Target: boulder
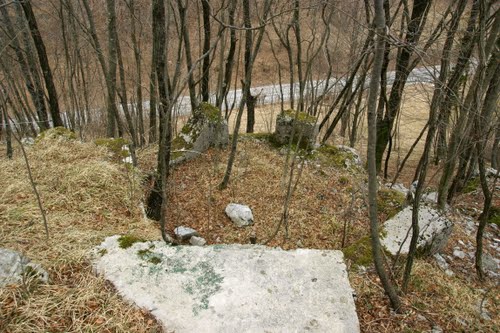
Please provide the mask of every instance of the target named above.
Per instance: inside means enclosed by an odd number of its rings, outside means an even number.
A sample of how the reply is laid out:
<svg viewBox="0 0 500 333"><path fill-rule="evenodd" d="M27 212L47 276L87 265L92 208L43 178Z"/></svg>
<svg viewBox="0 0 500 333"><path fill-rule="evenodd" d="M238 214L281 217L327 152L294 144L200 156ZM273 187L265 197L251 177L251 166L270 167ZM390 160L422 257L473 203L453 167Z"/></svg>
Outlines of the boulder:
<svg viewBox="0 0 500 333"><path fill-rule="evenodd" d="M420 232L417 247L418 255L432 255L439 252L445 246L453 227L453 223L442 215L436 210L427 206L421 206L419 209L419 224ZM408 254L411 237L412 207L408 206L392 218L384 223L382 233L381 242L387 251L393 255L397 255L399 252L404 255Z"/></svg>
<svg viewBox="0 0 500 333"><path fill-rule="evenodd" d="M32 278L38 278L41 282L46 283L48 282L48 273L39 264L33 263L29 259L18 252L8 249L0 248L0 287L13 284L21 284L24 280Z"/></svg>
<svg viewBox="0 0 500 333"><path fill-rule="evenodd" d="M189 227L181 226L174 228L174 232L178 239L182 240L180 241L188 240L192 237L195 236L199 236L198 232L195 230Z"/></svg>
<svg viewBox="0 0 500 333"><path fill-rule="evenodd" d="M94 265L96 271L113 284L118 292L125 298L154 316L167 332L183 333L188 332L220 333L241 332L335 332L355 333L360 331L354 300L341 251L305 249L290 251L256 245L171 246L160 241L137 243L126 249L119 248L117 236L107 238L96 250Z"/></svg>
<svg viewBox="0 0 500 333"><path fill-rule="evenodd" d="M193 114L176 138L172 142L171 165L175 165L197 157L211 147L223 147L227 145L229 141L229 137L227 121L223 119L219 109L207 103L203 102Z"/></svg>
<svg viewBox="0 0 500 333"><path fill-rule="evenodd" d="M226 214L236 226L240 227L244 227L253 224L253 216L252 211L249 206L231 203L226 206L225 212Z"/></svg>
<svg viewBox="0 0 500 333"><path fill-rule="evenodd" d="M336 145L336 147L342 151L349 153L352 155L352 161L356 164L354 165L361 166L362 164L362 162L359 153L353 148L348 146L342 145Z"/></svg>
<svg viewBox="0 0 500 333"><path fill-rule="evenodd" d="M202 246L206 245L207 242L206 241L204 238L196 236L192 236L189 241L191 245L198 246Z"/></svg>
<svg viewBox="0 0 500 333"><path fill-rule="evenodd" d="M318 126L316 123L316 118L304 112L297 112L293 110L287 110L277 116L276 123L276 127L274 135L274 140L281 145L287 144L291 141L302 148L308 149L312 149L314 146L318 132ZM294 133L293 139L292 137L292 133Z"/></svg>

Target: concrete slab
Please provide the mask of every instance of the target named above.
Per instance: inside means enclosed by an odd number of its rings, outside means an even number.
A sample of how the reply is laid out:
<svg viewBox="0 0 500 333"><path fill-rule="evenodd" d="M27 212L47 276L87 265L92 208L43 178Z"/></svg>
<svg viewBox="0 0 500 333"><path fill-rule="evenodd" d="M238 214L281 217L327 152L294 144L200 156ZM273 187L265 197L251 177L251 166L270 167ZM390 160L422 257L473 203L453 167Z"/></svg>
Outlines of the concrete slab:
<svg viewBox="0 0 500 333"><path fill-rule="evenodd" d="M163 325L167 332L341 332L349 333L359 332L359 324L342 254L340 251L328 251L303 249L288 251L256 245L218 245L202 247L188 246L171 247L161 242L136 243L125 250L118 246L118 235L106 239L95 251L94 268L114 284L119 293L142 308L149 310Z"/></svg>

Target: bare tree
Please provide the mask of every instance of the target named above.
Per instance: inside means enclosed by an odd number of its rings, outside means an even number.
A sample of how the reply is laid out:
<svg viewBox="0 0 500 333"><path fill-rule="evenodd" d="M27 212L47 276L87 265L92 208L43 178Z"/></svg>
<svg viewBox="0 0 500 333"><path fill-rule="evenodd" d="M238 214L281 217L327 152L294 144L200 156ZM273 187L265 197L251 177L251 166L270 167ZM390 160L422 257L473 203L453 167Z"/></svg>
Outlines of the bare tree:
<svg viewBox="0 0 500 333"><path fill-rule="evenodd" d="M381 246L379 236L377 202L377 179L376 156L377 134L376 109L378 92L380 83L380 75L382 67L384 48L385 24L385 19L383 7L383 0L375 0L375 12L374 21L377 37L375 47L374 61L370 83L367 108L368 108L368 147L367 151L368 171L369 180L368 183L368 193L370 224L370 231L373 256L375 267L384 288L390 300L392 308L396 311L400 311L401 307L400 301L395 289L390 280L384 267L384 263L381 250Z"/></svg>

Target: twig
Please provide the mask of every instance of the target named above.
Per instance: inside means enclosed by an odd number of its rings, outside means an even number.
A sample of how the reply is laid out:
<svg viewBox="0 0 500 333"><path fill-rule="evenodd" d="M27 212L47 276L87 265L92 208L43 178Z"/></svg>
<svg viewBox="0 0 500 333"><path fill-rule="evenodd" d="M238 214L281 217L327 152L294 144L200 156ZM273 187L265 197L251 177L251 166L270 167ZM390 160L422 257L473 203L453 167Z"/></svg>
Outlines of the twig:
<svg viewBox="0 0 500 333"><path fill-rule="evenodd" d="M26 166L30 183L37 199L38 206L41 213L44 225L46 237L48 240L49 236L48 225L45 211L42 203L41 198L37 189L36 184L33 179L31 169L27 155L24 147L21 141L21 140L13 131L12 134L13 136L20 146ZM11 120L10 118L9 116L9 120Z"/></svg>

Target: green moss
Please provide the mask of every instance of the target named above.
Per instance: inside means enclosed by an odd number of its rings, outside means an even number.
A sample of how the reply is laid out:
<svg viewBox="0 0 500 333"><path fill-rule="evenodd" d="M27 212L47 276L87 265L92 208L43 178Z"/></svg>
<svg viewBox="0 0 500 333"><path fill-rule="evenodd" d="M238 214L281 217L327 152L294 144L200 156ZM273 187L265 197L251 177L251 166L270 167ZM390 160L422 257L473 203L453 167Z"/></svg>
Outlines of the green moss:
<svg viewBox="0 0 500 333"><path fill-rule="evenodd" d="M500 227L500 207L496 206L492 206L490 210L489 218L488 219L488 223L495 224Z"/></svg>
<svg viewBox="0 0 500 333"><path fill-rule="evenodd" d="M217 107L210 104L206 102L202 102L201 104L200 102L200 110L209 120L214 121L220 121L222 120L221 111Z"/></svg>
<svg viewBox="0 0 500 333"><path fill-rule="evenodd" d="M53 139L60 138L66 140L76 140L76 134L70 130L63 127L56 127L49 129L40 133L37 137L35 141L35 143L39 143L41 141L45 139Z"/></svg>
<svg viewBox="0 0 500 333"><path fill-rule="evenodd" d="M343 249L342 251L347 259L351 260L353 264L360 266L367 266L371 264L373 260L372 250L370 238L371 237L365 236L349 246Z"/></svg>
<svg viewBox="0 0 500 333"><path fill-rule="evenodd" d="M124 146L129 144L129 142L123 138L99 138L94 141L94 143L98 146L102 146L108 148L108 149L112 154L118 158L122 159L130 156L130 152L127 150L123 149L123 145Z"/></svg>
<svg viewBox="0 0 500 333"><path fill-rule="evenodd" d="M182 135L178 135L172 142L171 147L171 160L174 160L183 156L184 155L184 151L187 150L191 149L193 147L192 143L187 143L185 139L184 139Z"/></svg>
<svg viewBox="0 0 500 333"><path fill-rule="evenodd" d="M164 260L162 260L160 255L154 253L150 250L155 247L151 245L148 249L144 249L136 251L139 258L155 265L159 264Z"/></svg>
<svg viewBox="0 0 500 333"><path fill-rule="evenodd" d="M323 145L317 149L320 158L324 164L338 168L345 168L347 164L346 161L349 160L353 160L354 156L350 153L342 150L334 146L328 145Z"/></svg>
<svg viewBox="0 0 500 333"><path fill-rule="evenodd" d="M463 193L468 194L466 193L470 193L476 190L480 184L480 178L478 177L474 178L473 178L468 181L463 190Z"/></svg>
<svg viewBox="0 0 500 333"><path fill-rule="evenodd" d="M119 246L120 248L125 249L130 247L135 243L144 241L144 239L142 239L133 235L121 235L118 240Z"/></svg>
<svg viewBox="0 0 500 333"><path fill-rule="evenodd" d="M406 200L405 196L401 193L395 190L389 189L380 189L377 194L377 201L379 212L383 213L389 218L394 216L403 209L405 204Z"/></svg>
<svg viewBox="0 0 500 333"><path fill-rule="evenodd" d="M343 185L347 185L349 182L349 178L345 176L341 176L339 179L339 182Z"/></svg>
<svg viewBox="0 0 500 333"><path fill-rule="evenodd" d="M296 112L296 110L290 109L283 112L284 116L292 118L302 122L315 123L317 118L305 112Z"/></svg>

